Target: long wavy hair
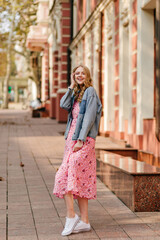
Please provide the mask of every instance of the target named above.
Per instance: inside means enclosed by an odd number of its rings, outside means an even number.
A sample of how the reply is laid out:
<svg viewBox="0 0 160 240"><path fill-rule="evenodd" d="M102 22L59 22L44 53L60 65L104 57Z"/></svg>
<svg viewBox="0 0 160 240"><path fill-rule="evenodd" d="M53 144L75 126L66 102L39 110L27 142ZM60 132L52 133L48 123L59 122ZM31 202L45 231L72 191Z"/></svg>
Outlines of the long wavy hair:
<svg viewBox="0 0 160 240"><path fill-rule="evenodd" d="M82 87L80 87L80 85L75 81L76 83L74 87L74 93L75 99L79 102L83 101L82 100L83 95L85 91L88 87L93 86L91 77L90 70L89 71L88 67L85 66L81 64L79 65L73 69L73 73L76 73L74 72L78 69L77 68L81 67L83 68L86 75L86 79L85 82L84 82Z"/></svg>

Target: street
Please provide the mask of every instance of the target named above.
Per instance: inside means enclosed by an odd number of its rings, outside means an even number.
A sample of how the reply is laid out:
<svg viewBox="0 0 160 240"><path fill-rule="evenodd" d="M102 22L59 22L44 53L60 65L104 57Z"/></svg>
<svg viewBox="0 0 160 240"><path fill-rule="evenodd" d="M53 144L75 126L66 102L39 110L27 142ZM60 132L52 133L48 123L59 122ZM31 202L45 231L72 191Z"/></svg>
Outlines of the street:
<svg viewBox="0 0 160 240"><path fill-rule="evenodd" d="M49 240L72 239L85 239L118 240L122 239L125 240L129 239L138 240L160 240L160 212L135 213L130 210L97 178L97 200L89 200L89 217L92 228L91 232L72 234L67 237L62 237L61 234L65 221L65 209L64 200L56 198L52 193L55 173L61 162L63 157L63 152L65 143L63 135L66 124L58 124L57 121L47 118L31 118L31 113L27 110L0 110L0 177L3 179L0 182L0 240ZM79 214L77 203L75 200L75 210Z"/></svg>

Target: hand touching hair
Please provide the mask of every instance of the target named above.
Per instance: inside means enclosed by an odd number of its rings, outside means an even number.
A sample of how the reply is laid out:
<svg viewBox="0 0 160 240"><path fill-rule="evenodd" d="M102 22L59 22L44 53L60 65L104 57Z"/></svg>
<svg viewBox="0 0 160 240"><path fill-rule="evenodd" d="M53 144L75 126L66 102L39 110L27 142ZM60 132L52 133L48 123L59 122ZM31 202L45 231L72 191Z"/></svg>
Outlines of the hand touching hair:
<svg viewBox="0 0 160 240"><path fill-rule="evenodd" d="M74 95L77 101L80 102L82 101L82 98L85 91L88 87L93 86L92 83L91 75L90 74L90 70L88 69L89 68L83 65L79 65L73 69L73 73L75 73L78 68L81 67L83 68L86 75L86 77L85 82L84 82L82 87L80 87L80 86L76 81L75 79L74 94Z"/></svg>

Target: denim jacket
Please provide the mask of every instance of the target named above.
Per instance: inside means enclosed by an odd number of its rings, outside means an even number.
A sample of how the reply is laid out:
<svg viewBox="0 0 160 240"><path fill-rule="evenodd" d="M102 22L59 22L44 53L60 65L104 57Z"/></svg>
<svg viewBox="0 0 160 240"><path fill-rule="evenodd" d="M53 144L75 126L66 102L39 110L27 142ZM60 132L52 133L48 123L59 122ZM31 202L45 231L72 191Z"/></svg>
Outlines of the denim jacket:
<svg viewBox="0 0 160 240"><path fill-rule="evenodd" d="M86 137L88 136L95 139L98 133L100 119L101 117L102 105L99 98L98 97L94 88L92 87L88 87L85 91L83 95L82 100L80 104L80 109L77 120L75 131L72 137L72 140L81 140L84 142L86 141ZM65 133L65 139L67 138L70 128L72 120L72 108L74 101L74 94L73 90L69 89L68 90L65 94L61 99L60 103L60 107L68 111L69 112L68 117L67 125Z"/></svg>

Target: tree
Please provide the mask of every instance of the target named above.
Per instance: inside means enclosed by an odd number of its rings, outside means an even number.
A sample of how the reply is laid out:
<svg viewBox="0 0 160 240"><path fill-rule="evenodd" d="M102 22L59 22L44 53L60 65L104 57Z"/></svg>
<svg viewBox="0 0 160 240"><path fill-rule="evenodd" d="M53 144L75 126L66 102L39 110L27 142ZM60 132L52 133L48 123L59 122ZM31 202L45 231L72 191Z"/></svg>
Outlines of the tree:
<svg viewBox="0 0 160 240"><path fill-rule="evenodd" d="M8 108L8 85L11 72L11 52L12 40L14 28L15 22L16 8L16 4L15 0L13 0L13 5L11 5L11 16L10 21L11 21L9 33L8 38L7 51L6 56L7 54L7 64L6 75L4 81L4 99L3 108Z"/></svg>
<svg viewBox="0 0 160 240"><path fill-rule="evenodd" d="M6 49L6 56L7 60L6 69L6 73L4 81L4 99L3 108L8 108L8 85L11 73L11 65L12 61L11 56L13 52L22 55L26 58L28 65L29 66L29 52L26 48L26 43L27 35L29 31L29 27L34 24L35 24L36 19L37 5L34 0L23 0L25 1L17 0L3 0L3 2L0 2L0 37L2 41L0 45L1 48ZM15 47L18 43L21 47L22 51L17 51ZM28 67L30 71L32 71L30 67Z"/></svg>
<svg viewBox="0 0 160 240"><path fill-rule="evenodd" d="M2 77L6 75L6 68L7 60L6 55L6 51L2 51L1 53L0 51L0 69L1 69L0 73L0 77Z"/></svg>

